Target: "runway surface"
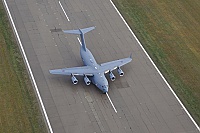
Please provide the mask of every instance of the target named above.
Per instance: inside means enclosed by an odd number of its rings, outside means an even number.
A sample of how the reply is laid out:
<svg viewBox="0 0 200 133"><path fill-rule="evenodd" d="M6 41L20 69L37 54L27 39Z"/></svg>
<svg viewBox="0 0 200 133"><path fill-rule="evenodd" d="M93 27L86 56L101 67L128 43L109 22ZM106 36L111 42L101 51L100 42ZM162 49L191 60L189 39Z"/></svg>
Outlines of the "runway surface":
<svg viewBox="0 0 200 133"><path fill-rule="evenodd" d="M56 0L7 0L9 8L13 17L17 29L30 64L52 127L55 133L149 133L194 133L199 132L195 126L152 64L126 26L112 5L109 0L61 0L60 2ZM98 63L101 63L127 57L133 52L133 61L122 68L125 73L124 77L120 77L115 71L116 79L113 83L108 78L110 87L109 91L109 95L117 111L115 112L107 96L92 85L86 86L82 77L78 77L79 81L79 85L73 85L69 76L60 76L50 75L48 70L57 68L83 66L79 53L79 49L80 45L76 35L63 34L59 29L74 29L96 26L96 29L86 34L85 37L87 46L92 52Z"/></svg>

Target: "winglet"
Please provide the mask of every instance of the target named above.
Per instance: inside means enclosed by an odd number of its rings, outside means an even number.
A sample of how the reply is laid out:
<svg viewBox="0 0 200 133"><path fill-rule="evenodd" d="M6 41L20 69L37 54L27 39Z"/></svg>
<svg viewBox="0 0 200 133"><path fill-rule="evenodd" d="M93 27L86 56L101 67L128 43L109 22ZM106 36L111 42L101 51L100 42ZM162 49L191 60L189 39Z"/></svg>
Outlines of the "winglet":
<svg viewBox="0 0 200 133"><path fill-rule="evenodd" d="M50 73L52 74L52 71L50 69L49 72Z"/></svg>
<svg viewBox="0 0 200 133"><path fill-rule="evenodd" d="M132 52L129 57L130 58L132 59Z"/></svg>

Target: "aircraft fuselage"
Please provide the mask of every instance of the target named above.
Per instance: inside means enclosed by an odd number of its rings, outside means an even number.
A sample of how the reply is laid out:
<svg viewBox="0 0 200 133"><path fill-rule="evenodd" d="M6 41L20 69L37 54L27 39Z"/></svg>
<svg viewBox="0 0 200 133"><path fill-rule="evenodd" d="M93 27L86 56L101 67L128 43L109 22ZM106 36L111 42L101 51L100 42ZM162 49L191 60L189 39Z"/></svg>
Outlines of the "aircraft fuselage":
<svg viewBox="0 0 200 133"><path fill-rule="evenodd" d="M104 93L108 92L108 82L104 74L105 73L99 72L100 67L99 63L98 65L94 57L90 51L90 50L86 48L86 50L81 47L80 52L81 57L84 64L84 65L89 66L90 66L97 72L95 73L94 74L94 75L90 77L91 80L94 85L95 85Z"/></svg>

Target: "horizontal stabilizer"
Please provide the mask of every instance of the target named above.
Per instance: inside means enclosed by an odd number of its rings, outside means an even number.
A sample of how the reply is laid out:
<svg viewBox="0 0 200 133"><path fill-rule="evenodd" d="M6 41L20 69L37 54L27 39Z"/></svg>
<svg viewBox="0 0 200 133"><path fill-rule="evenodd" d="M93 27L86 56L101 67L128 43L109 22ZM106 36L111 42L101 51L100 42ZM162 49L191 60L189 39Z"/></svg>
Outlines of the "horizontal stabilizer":
<svg viewBox="0 0 200 133"><path fill-rule="evenodd" d="M83 34L84 34L96 28L94 27L90 27L88 28L81 29L75 30L63 30L64 33L75 34L80 34L78 35Z"/></svg>
<svg viewBox="0 0 200 133"><path fill-rule="evenodd" d="M94 27L90 27L88 28L80 29L83 34L84 34L96 28Z"/></svg>

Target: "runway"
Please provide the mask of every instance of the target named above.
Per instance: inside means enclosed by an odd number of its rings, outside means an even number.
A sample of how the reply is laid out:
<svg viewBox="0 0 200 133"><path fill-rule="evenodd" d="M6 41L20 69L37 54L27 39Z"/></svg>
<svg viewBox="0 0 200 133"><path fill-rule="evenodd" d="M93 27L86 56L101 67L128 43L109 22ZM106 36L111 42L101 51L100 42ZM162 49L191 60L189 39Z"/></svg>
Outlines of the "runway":
<svg viewBox="0 0 200 133"><path fill-rule="evenodd" d="M128 29L121 18L112 5L109 0L61 0L60 2L56 0L7 0L8 5L29 62L50 122L54 133L149 133L196 133L199 131L173 94L158 72ZM66 76L60 76L50 75L48 69L54 69L68 67L82 66L83 64L79 54L79 49L80 45L76 35L63 34L60 29L74 29L90 27L91 26L96 26L95 30L88 33L85 36L87 46L91 51L99 64L105 62L127 57L132 53L133 61L122 68L125 73L124 77L120 77L115 71L116 79L113 83L109 79L109 95L117 111L114 110L107 96L97 89L94 85L86 86L82 77L78 77L79 81L77 85L72 85L70 77Z"/></svg>

